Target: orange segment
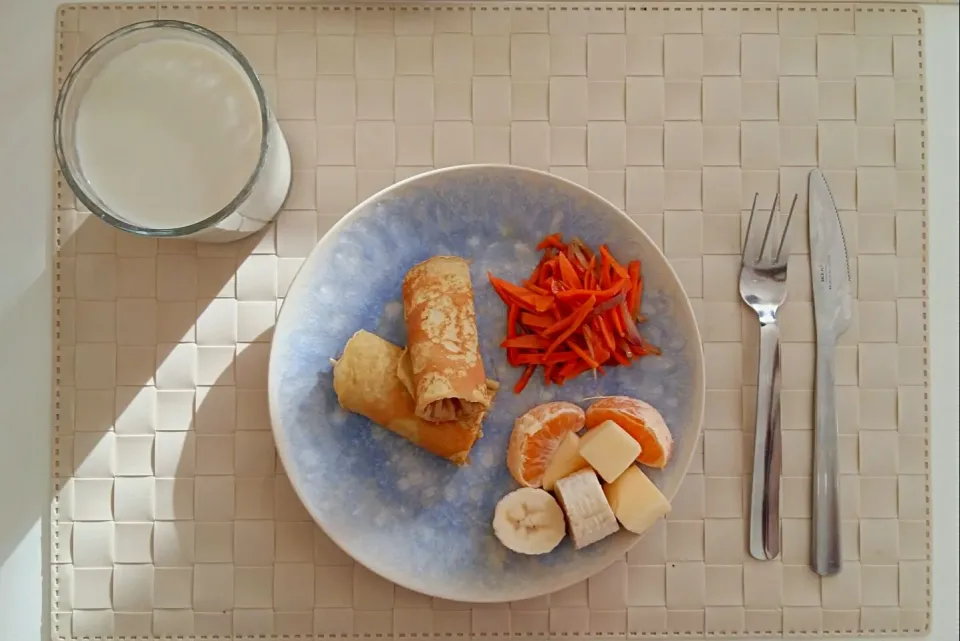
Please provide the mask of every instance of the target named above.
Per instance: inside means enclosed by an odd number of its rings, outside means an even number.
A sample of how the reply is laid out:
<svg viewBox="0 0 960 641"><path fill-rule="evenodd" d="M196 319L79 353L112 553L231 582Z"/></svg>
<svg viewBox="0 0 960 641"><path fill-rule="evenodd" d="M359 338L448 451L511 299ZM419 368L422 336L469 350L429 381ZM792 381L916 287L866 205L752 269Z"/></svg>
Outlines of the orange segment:
<svg viewBox="0 0 960 641"><path fill-rule="evenodd" d="M507 454L507 466L514 479L523 486L537 488L541 486L543 476L549 463L564 437L569 433L578 431L584 426L585 418L583 410L576 405L566 402L550 402L533 408L516 420L510 439Z"/></svg>
<svg viewBox="0 0 960 641"><path fill-rule="evenodd" d="M641 445L641 454L637 457L637 461L650 467L659 468L665 467L672 453L673 439L661 415L654 407L643 401L623 396L602 398L589 407L585 414L586 427L590 430L608 420L615 422Z"/></svg>

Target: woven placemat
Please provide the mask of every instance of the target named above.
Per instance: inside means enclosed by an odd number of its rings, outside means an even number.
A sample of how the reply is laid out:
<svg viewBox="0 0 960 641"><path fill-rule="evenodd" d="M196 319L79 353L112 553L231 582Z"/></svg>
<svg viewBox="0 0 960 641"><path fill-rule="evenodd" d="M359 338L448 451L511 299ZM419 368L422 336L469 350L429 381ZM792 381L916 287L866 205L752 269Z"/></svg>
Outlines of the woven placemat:
<svg viewBox="0 0 960 641"><path fill-rule="evenodd" d="M52 521L53 636L58 639L261 639L665 636L918 635L930 628L930 589L926 236L922 13L913 7L679 4L431 5L406 6L65 5L58 13L57 83L83 49L120 24L161 16L203 23L238 45L260 73L294 156L293 190L276 225L246 242L224 246L144 239L116 232L79 208L57 176L56 403ZM288 284L319 237L355 203L394 181L435 167L472 162L512 163L544 169L589 186L634 217L663 248L693 301L705 343L708 392L703 444L666 522L659 523L626 557L585 583L532 601L481 606L433 599L398 588L354 564L308 519L275 457L265 394L270 331ZM777 190L801 197L783 321L783 558L757 563L746 553L744 516L752 440L757 354L756 319L739 301L737 279L744 212L756 190L769 201ZM853 325L837 351L845 566L841 575L823 580L809 570L814 340L805 194L807 172L820 165L840 207L858 301Z"/></svg>

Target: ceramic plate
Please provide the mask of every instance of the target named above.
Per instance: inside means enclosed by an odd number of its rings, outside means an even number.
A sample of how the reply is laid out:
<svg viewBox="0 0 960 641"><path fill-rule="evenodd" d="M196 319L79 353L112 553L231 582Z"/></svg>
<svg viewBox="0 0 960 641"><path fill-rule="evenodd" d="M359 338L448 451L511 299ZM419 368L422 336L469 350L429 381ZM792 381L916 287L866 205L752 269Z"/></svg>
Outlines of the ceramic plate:
<svg viewBox="0 0 960 641"><path fill-rule="evenodd" d="M661 411L675 439L675 456L663 471L646 470L668 498L674 497L694 452L703 415L704 381L702 350L691 306L668 262L639 226L602 198L572 183L544 173L508 166L465 166L431 172L394 185L362 203L326 234L308 257L286 295L274 335L269 370L269 402L277 448L291 482L310 514L335 543L365 567L408 589L452 600L478 602L517 600L549 593L585 579L624 555L639 537L623 531L581 551L574 550L569 537L549 555L530 557L508 552L493 535L491 521L496 501L517 486L505 467L505 454L514 419L533 406L551 400L577 401L599 395L628 395L646 400ZM503 385L467 467L459 468L418 448L364 418L341 410L333 390L331 358L338 358L348 338L361 327L402 346L406 342L400 290L404 273L416 263L441 253L470 259L481 347L488 375ZM486 272L517 282L530 273L540 256L534 247L548 232L580 237L593 247L605 242L621 260L642 259L645 286L641 312L650 319L641 328L645 338L662 349L662 356L644 358L629 368L610 368L605 377L580 376L562 387L546 387L539 376L518 396L511 390L521 371L509 366L499 345L505 329L505 308L488 283Z"/></svg>

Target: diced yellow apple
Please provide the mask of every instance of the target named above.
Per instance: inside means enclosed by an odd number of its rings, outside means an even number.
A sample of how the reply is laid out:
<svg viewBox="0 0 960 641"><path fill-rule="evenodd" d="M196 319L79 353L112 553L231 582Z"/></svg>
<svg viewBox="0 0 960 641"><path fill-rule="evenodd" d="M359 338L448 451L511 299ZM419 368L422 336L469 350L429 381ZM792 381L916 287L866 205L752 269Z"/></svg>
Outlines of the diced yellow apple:
<svg viewBox="0 0 960 641"><path fill-rule="evenodd" d="M611 483L633 463L640 454L641 450L639 443L613 421L608 420L586 433L580 440L580 454L606 482Z"/></svg>
<svg viewBox="0 0 960 641"><path fill-rule="evenodd" d="M553 490L557 481L589 466L587 462L579 453L580 439L575 432L568 432L552 456L543 476L542 483L542 488L549 491Z"/></svg>
<svg viewBox="0 0 960 641"><path fill-rule="evenodd" d="M637 466L631 466L613 482L604 485L604 493L618 520L624 528L637 534L642 534L658 520L670 512L672 506L651 480Z"/></svg>

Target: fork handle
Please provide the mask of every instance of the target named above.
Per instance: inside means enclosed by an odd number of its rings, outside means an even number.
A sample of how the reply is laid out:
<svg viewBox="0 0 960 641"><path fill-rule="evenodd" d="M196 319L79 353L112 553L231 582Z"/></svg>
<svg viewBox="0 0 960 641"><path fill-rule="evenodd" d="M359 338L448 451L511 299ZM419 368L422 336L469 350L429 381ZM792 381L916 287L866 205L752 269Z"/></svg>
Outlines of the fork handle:
<svg viewBox="0 0 960 641"><path fill-rule="evenodd" d="M764 560L776 558L780 552L780 504L781 444L780 399L781 379L780 346L778 323L774 321L761 322L753 470L750 507L749 552L755 559Z"/></svg>
<svg viewBox="0 0 960 641"><path fill-rule="evenodd" d="M838 574L842 568L840 527L838 451L838 428L835 399L835 367L834 363L835 349L833 342L818 336L816 363L814 475L812 522L813 530L811 560L814 571L823 576Z"/></svg>

